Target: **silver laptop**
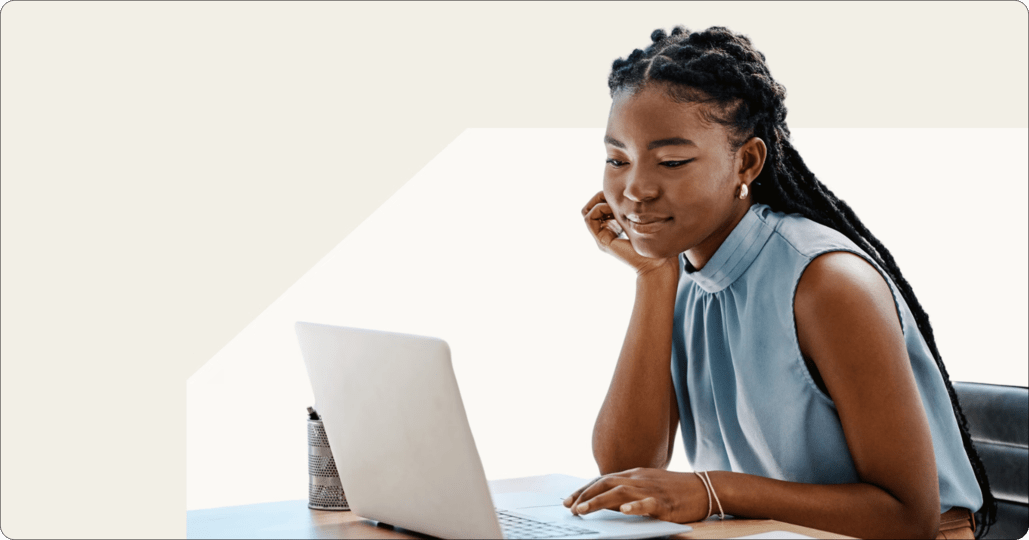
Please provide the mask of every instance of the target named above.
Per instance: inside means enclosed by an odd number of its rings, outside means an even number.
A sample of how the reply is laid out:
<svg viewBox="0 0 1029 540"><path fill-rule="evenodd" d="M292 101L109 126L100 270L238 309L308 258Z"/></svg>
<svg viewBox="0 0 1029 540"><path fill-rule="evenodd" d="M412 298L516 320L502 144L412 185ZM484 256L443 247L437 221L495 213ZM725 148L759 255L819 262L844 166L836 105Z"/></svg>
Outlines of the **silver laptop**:
<svg viewBox="0 0 1029 540"><path fill-rule="evenodd" d="M475 446L451 364L449 347L442 339L299 322L296 329L307 370L344 491L352 511L365 518L442 538L647 538L690 532L691 527L607 510L574 517L561 501L587 481L561 475L538 476L531 491L499 494L492 496Z"/></svg>

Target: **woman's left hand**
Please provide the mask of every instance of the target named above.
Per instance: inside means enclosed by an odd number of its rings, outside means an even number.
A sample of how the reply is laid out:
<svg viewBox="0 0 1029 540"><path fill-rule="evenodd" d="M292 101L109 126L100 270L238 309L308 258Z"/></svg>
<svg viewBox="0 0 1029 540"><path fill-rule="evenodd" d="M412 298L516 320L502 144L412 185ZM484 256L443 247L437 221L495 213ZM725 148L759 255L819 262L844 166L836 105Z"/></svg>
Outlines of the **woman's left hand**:
<svg viewBox="0 0 1029 540"><path fill-rule="evenodd" d="M573 493L563 503L575 514L586 514L603 509L615 510L630 515L643 515L674 523L689 523L703 520L708 517L708 492L699 478L693 473L671 472L663 469L637 468L603 476Z"/></svg>

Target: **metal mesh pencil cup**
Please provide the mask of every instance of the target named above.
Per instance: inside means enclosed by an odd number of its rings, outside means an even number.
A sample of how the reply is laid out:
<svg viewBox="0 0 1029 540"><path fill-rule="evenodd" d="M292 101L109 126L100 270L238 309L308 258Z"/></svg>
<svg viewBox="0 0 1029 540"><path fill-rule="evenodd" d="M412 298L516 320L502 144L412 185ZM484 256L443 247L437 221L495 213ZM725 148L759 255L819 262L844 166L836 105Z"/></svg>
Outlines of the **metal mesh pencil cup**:
<svg viewBox="0 0 1029 540"><path fill-rule="evenodd" d="M309 476L309 508L321 510L349 510L349 506L342 487L324 428L322 420L316 420L308 419L308 454Z"/></svg>

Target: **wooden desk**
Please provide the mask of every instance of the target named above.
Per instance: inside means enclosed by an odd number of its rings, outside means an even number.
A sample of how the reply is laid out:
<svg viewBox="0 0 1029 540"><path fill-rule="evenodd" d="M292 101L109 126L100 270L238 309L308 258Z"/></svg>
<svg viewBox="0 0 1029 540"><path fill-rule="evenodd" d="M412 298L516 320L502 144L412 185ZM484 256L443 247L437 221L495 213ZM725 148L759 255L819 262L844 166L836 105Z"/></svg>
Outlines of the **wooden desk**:
<svg viewBox="0 0 1029 540"><path fill-rule="evenodd" d="M381 538L390 539L431 538L410 530L380 526L376 522L362 518L348 511L322 511L308 509L306 500L298 500L190 511L187 512L187 539L213 538L293 538L316 539ZM720 520L716 519L690 524L694 531L671 537L679 539L708 538L730 538L774 531L787 531L817 538L841 539L850 537L771 520ZM533 491L530 479L490 480L490 489L495 493L522 491Z"/></svg>

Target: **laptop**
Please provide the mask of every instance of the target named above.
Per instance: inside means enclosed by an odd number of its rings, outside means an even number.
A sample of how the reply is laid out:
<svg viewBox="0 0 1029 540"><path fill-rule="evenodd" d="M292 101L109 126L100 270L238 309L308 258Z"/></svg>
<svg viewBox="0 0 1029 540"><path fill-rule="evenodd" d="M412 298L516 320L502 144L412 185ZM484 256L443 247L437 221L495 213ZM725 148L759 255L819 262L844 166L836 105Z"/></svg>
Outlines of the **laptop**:
<svg viewBox="0 0 1029 540"><path fill-rule="evenodd" d="M299 322L295 326L313 392L349 506L354 513L371 520L441 538L646 538L667 536L693 530L688 526L606 510L574 517L561 501L588 481L559 474L528 478L531 491L491 495L464 409L445 340L403 334Z"/></svg>

